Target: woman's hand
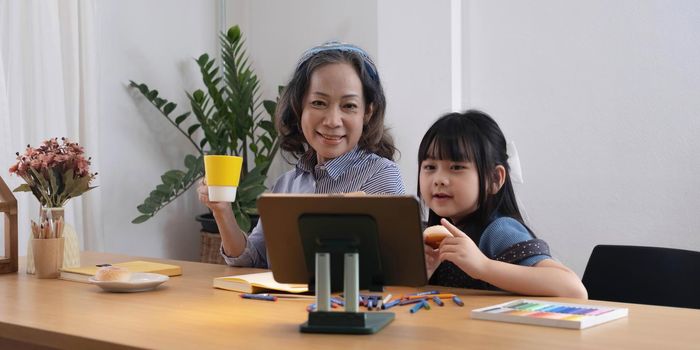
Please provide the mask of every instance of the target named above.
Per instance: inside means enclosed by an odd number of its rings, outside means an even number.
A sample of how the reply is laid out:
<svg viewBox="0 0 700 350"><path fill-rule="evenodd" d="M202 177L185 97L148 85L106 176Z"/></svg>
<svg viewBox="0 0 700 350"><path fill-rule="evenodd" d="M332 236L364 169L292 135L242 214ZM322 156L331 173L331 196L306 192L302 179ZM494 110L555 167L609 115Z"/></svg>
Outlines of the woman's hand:
<svg viewBox="0 0 700 350"><path fill-rule="evenodd" d="M439 256L439 262L447 260L453 263L473 278L480 279L483 274L490 259L484 255L470 237L453 225L446 219L442 219L441 223L454 237L448 237L443 240L438 250Z"/></svg>
<svg viewBox="0 0 700 350"><path fill-rule="evenodd" d="M199 199L201 203L208 207L212 212L221 212L225 210L231 210L231 205L227 202L217 202L209 201L208 191L208 187L206 183L206 179L202 178L199 185L197 189Z"/></svg>

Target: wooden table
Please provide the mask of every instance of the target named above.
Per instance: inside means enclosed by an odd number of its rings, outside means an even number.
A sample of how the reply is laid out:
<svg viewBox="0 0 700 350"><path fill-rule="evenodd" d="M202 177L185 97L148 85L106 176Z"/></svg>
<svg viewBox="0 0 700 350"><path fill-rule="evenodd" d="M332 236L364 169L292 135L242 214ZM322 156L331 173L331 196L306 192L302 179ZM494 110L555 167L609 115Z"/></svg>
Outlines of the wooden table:
<svg viewBox="0 0 700 350"><path fill-rule="evenodd" d="M308 317L305 308L309 301L285 301L271 302L241 299L237 293L212 288L212 277L255 272L259 270L172 260L148 259L178 264L183 268L183 276L174 277L154 291L122 294L104 292L94 285L58 280L41 280L23 272L24 262L18 274L0 275L0 349L26 348L35 349L50 347L65 349L129 349L140 348L187 349L261 348L268 349L378 349L387 350L449 348L472 349L547 349L570 348L603 349L700 349L700 310L615 303L584 301L589 303L629 307L629 317L584 330L572 330L469 319L469 310L515 299L517 296L479 291L441 289L462 295L465 306L461 308L451 303L413 314L405 307L392 308L397 318L377 335L328 335L299 333L299 326ZM83 253L83 264L127 261L137 259L129 256L98 253ZM411 288L391 287L387 290L395 295L417 291ZM562 302L585 302L580 300L560 298L545 298Z"/></svg>

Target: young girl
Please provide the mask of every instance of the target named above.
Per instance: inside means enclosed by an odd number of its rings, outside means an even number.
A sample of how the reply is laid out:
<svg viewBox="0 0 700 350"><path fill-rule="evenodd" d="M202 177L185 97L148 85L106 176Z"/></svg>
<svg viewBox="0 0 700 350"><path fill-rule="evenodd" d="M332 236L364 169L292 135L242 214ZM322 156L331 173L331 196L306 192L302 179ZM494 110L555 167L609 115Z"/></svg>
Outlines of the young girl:
<svg viewBox="0 0 700 350"><path fill-rule="evenodd" d="M366 52L356 46L335 42L331 42L309 49L299 60L291 80L287 85L280 98L276 112L276 124L280 137L280 147L297 160L296 167L278 178L271 191L289 193L336 193L361 191L374 194L403 194L405 190L398 166L392 161L396 149L384 125L385 99L382 86L375 65ZM222 239L221 253L229 265L268 268L265 243L260 220L248 237L238 226L229 203L209 201L206 183L203 181L198 190L200 201L210 208L217 222Z"/></svg>
<svg viewBox="0 0 700 350"><path fill-rule="evenodd" d="M424 136L419 147L419 194L429 209L428 225L443 224L454 237L445 238L437 250L425 245L427 271L431 284L466 288L489 289L498 288L519 294L546 296L562 296L586 299L587 295L585 288L575 273L551 257L546 242L536 238L534 234L524 223L517 205L510 177L505 137L497 124L491 117L481 112L470 110L463 114L454 113L444 116L434 123Z"/></svg>

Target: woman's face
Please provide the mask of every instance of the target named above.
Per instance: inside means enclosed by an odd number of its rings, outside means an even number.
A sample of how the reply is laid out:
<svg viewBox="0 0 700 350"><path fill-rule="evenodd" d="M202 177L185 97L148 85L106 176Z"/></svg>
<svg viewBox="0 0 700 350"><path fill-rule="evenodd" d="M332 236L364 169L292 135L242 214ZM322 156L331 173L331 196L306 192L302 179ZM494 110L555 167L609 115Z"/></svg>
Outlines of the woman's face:
<svg viewBox="0 0 700 350"><path fill-rule="evenodd" d="M371 114L371 107L366 109L361 80L353 67L346 63L333 63L319 67L312 73L308 89L304 97L301 121L302 131L308 143L316 152L319 164L323 164L348 152L357 145L362 134L363 126Z"/></svg>

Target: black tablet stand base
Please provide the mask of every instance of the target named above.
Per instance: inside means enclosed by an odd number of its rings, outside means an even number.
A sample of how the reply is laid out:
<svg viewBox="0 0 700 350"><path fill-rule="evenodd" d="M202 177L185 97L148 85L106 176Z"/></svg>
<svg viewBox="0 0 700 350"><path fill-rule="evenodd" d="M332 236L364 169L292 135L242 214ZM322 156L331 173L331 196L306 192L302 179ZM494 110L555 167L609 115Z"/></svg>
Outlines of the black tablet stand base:
<svg viewBox="0 0 700 350"><path fill-rule="evenodd" d="M394 313L384 312L369 313L359 312L331 312L318 311L309 313L308 322L303 323L300 327L301 332L308 333L364 334L371 334L376 333L390 323L395 318Z"/></svg>

